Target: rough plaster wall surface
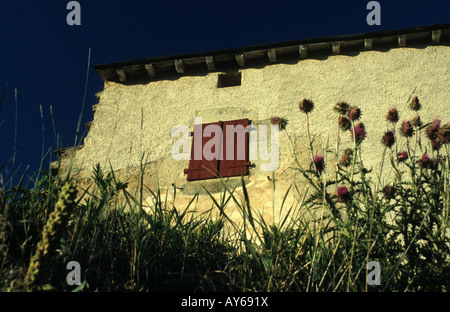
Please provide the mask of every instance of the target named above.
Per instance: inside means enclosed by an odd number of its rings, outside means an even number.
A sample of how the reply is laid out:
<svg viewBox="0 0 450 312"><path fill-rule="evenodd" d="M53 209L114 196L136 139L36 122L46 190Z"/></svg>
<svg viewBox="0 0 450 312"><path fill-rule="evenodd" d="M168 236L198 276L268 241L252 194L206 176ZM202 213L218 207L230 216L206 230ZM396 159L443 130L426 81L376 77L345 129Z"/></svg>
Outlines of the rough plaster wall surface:
<svg viewBox="0 0 450 312"><path fill-rule="evenodd" d="M126 85L106 81L94 118L93 124L85 140L83 148L77 152L74 168L89 170L98 163L109 168L109 161L113 169L125 174L139 166L142 159L151 173L147 174L146 181L152 187L158 185L170 188L172 183L180 186L187 185L183 169L188 167L188 161L175 161L171 155L171 146L178 138L171 138L172 128L176 125L186 125L192 128L194 117L202 117L203 122L248 118L257 123L270 125L270 117L286 117L289 122L286 130L280 132L280 167L274 174L279 181L296 182L299 177L290 167L295 166L292 155L293 150L303 166L308 167L311 158L306 137L305 115L298 110L298 102L304 98L311 99L316 105L310 116L310 131L315 140L315 148L319 154L327 147L335 148L337 125L337 114L332 110L336 102L345 101L362 109L362 118L368 134L367 139L362 143L363 157L367 168L378 168L382 154L381 138L385 131L392 128L384 119L389 108L396 107L400 113L400 121L411 119L416 113L407 108L407 103L412 95L417 95L422 103L421 120L428 123L438 116L444 123L450 122L450 46L413 47L399 48L383 51L365 51L350 55L338 55L321 58L304 59L297 62L273 64L258 68L242 68L242 86L217 88L218 72L212 72L196 76L185 76L172 80L153 81L145 84ZM271 201L267 190L272 190L272 183L266 177L271 172L262 172L257 169L251 169L249 192L266 204ZM341 136L340 151L352 144L351 135L347 132ZM328 168L333 168L334 157L329 157ZM400 149L405 145L405 139L399 139ZM290 182L279 189L286 190Z"/></svg>

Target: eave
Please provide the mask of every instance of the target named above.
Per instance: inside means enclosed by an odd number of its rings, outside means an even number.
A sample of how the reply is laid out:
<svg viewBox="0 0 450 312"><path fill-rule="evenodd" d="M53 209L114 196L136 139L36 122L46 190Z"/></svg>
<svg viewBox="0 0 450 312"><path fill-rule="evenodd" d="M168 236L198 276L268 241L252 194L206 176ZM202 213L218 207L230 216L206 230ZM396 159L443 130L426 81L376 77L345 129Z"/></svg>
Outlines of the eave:
<svg viewBox="0 0 450 312"><path fill-rule="evenodd" d="M264 64L271 64L294 58L302 59L350 53L357 51L361 51L391 48L401 48L420 44L429 45L448 44L450 40L450 23L404 29L338 36L288 41L231 49L187 54L173 55L140 59L97 65L93 67L103 80L125 83L132 83L137 80L148 79L153 80L164 79L168 76L177 76L190 75L215 71L221 71L232 68L247 68Z"/></svg>

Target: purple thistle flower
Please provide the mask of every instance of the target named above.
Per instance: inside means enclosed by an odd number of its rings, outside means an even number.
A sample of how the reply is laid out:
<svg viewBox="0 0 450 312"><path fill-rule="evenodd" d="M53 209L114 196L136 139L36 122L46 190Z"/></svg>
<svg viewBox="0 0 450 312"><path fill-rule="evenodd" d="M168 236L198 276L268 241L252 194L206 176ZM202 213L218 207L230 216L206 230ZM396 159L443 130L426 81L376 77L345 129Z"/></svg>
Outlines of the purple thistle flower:
<svg viewBox="0 0 450 312"><path fill-rule="evenodd" d="M418 163L421 168L433 168L434 163L432 159L426 154L423 154L421 159L418 162Z"/></svg>
<svg viewBox="0 0 450 312"><path fill-rule="evenodd" d="M342 187L338 187L337 190L338 201L341 202L345 203L349 201L350 199L350 194L348 190L345 186L340 186Z"/></svg>
<svg viewBox="0 0 450 312"><path fill-rule="evenodd" d="M408 159L408 155L407 151L404 151L397 154L397 161L399 162L403 162L407 160Z"/></svg>
<svg viewBox="0 0 450 312"><path fill-rule="evenodd" d="M352 130L352 138L354 137L357 145L358 144L359 144L366 138L367 134L365 130L364 126L362 123L358 123Z"/></svg>
<svg viewBox="0 0 450 312"><path fill-rule="evenodd" d="M314 157L314 164L316 168L316 169L320 174L324 169L324 156L322 155L317 155L315 156Z"/></svg>

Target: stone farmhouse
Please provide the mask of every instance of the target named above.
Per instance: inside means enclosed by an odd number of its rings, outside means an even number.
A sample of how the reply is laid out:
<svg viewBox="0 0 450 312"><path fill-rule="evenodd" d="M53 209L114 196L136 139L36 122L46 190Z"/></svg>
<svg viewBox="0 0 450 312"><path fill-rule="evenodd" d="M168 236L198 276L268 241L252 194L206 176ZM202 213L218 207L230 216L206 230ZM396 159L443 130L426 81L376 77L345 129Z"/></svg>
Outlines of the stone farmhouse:
<svg viewBox="0 0 450 312"><path fill-rule="evenodd" d="M57 150L62 171L70 165L82 186L92 183L92 168L99 163L106 172L112 167L118 180L128 181L131 189L139 184L141 171L146 190L160 188L169 201L182 209L198 193L197 208L208 209L213 203L206 190L220 199L225 188L234 189L237 197L242 195L242 175L253 207L269 218L275 218L281 206L292 207L301 202L307 189L302 176L294 167L310 168L312 155L307 134L306 115L299 110L299 104L304 98L314 102L314 109L308 114L310 135L313 139L313 154L325 155L326 176L333 177L337 159L325 150L335 150L339 115L332 109L336 103L343 102L360 108L367 135L362 145L364 162L373 174L380 164L383 148L379 140L390 127L386 121L386 113L395 106L400 113L400 120L410 120L416 113L408 109L408 104L414 96L418 96L422 105L421 117L424 122L432 122L436 116L446 122L450 121L450 23L430 26L333 37L298 40L209 52L147 58L93 66L104 82L104 90L96 94L99 103L93 106L93 121L87 124L88 132L83 145ZM353 142L349 133L341 133L339 151L352 146ZM389 176L382 176L382 183L389 182ZM399 138L398 144L406 143Z"/></svg>

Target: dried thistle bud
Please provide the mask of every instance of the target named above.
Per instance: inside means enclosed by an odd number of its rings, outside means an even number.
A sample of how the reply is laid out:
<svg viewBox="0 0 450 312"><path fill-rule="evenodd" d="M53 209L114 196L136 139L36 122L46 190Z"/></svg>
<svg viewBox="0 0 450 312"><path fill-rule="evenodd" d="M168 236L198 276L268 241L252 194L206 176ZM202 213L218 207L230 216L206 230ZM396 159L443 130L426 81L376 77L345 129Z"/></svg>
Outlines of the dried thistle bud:
<svg viewBox="0 0 450 312"><path fill-rule="evenodd" d="M351 162L351 157L353 153L351 149L346 149L342 155L341 156L340 161L339 159L339 164L345 167L346 167L350 166Z"/></svg>
<svg viewBox="0 0 450 312"><path fill-rule="evenodd" d="M416 115L418 116L414 117L411 121L411 124L415 127L421 127L422 125L422 123L420 119L420 116Z"/></svg>
<svg viewBox="0 0 450 312"><path fill-rule="evenodd" d="M281 118L281 121L279 123L279 128L280 130L284 130L286 127L288 123L288 119L286 118Z"/></svg>
<svg viewBox="0 0 450 312"><path fill-rule="evenodd" d="M440 127L440 122L441 122L437 117L433 122L433 123L429 125L426 129L426 134L429 139L432 140L437 138Z"/></svg>
<svg viewBox="0 0 450 312"><path fill-rule="evenodd" d="M387 131L384 135L381 140L382 144L389 148L390 148L394 145L395 141L395 137L393 132L391 131Z"/></svg>
<svg viewBox="0 0 450 312"><path fill-rule="evenodd" d="M349 119L348 118L344 116L340 116L339 119L339 124L340 128L344 130L345 131L350 129L351 127L351 123Z"/></svg>
<svg viewBox="0 0 450 312"><path fill-rule="evenodd" d="M353 157L353 150L351 148L347 148L344 150L344 154L351 157L352 155Z"/></svg>
<svg viewBox="0 0 450 312"><path fill-rule="evenodd" d="M449 144L450 142L450 123L448 123L446 124L438 130L438 137L440 141L444 144Z"/></svg>
<svg viewBox="0 0 450 312"><path fill-rule="evenodd" d="M357 107L351 107L348 112L348 116L351 121L355 121L360 119L362 114L361 109Z"/></svg>
<svg viewBox="0 0 450 312"><path fill-rule="evenodd" d="M410 121L403 121L401 126L400 129L400 133L405 137L412 137L414 133L414 130L412 125Z"/></svg>
<svg viewBox="0 0 450 312"><path fill-rule="evenodd" d="M284 130L285 129L287 124L288 124L288 120L286 118L276 117L272 117L270 120L272 125L278 125L278 126L280 130Z"/></svg>
<svg viewBox="0 0 450 312"><path fill-rule="evenodd" d="M299 104L299 108L302 112L307 114L311 112L312 111L314 107L314 103L310 100L306 99L303 99Z"/></svg>
<svg viewBox="0 0 450 312"><path fill-rule="evenodd" d="M436 139L432 139L430 140L432 148L433 151L437 151L441 148L442 144L441 142L437 137Z"/></svg>
<svg viewBox="0 0 450 312"><path fill-rule="evenodd" d="M383 188L383 193L386 199L391 199L395 197L396 190L394 186L390 185L388 185Z"/></svg>
<svg viewBox="0 0 450 312"><path fill-rule="evenodd" d="M347 114L347 113L349 109L349 104L345 102L340 102L336 104L335 103L334 109L338 114L343 115Z"/></svg>
<svg viewBox="0 0 450 312"><path fill-rule="evenodd" d="M279 124L281 120L281 118L279 117L272 117L270 120L272 125L279 125Z"/></svg>
<svg viewBox="0 0 450 312"><path fill-rule="evenodd" d="M412 110L417 111L419 111L421 109L421 105L417 96L414 96L411 101L409 106Z"/></svg>
<svg viewBox="0 0 450 312"><path fill-rule="evenodd" d="M386 118L389 122L394 123L398 122L399 118L399 114L396 108L393 108L389 110L387 115Z"/></svg>

